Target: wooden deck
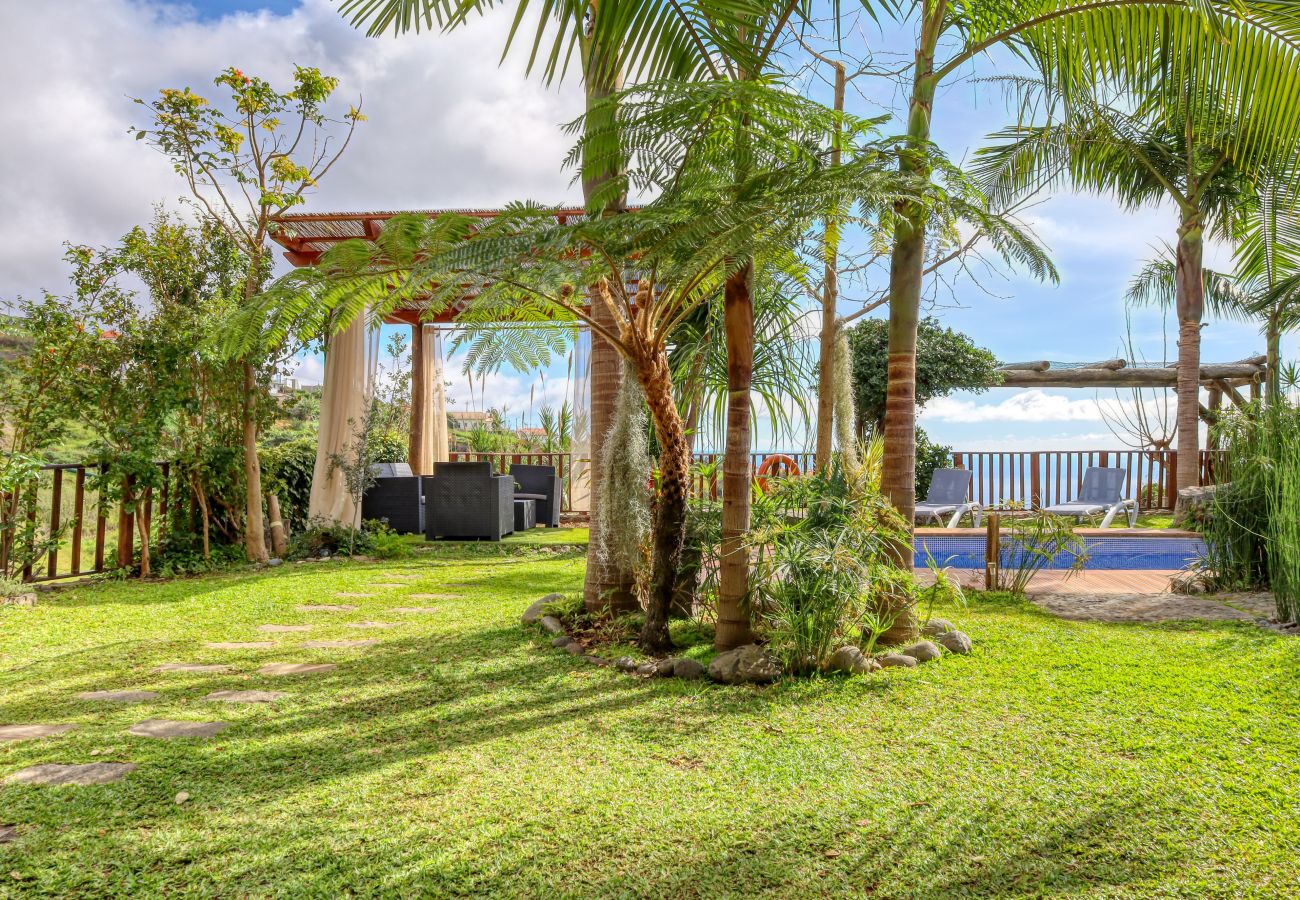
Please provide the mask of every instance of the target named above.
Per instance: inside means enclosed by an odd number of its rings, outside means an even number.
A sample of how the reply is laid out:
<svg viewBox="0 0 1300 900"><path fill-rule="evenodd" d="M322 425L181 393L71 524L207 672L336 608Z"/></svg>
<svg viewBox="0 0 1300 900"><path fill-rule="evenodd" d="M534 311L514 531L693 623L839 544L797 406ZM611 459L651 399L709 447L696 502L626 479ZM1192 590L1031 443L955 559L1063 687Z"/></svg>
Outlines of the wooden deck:
<svg viewBox="0 0 1300 900"><path fill-rule="evenodd" d="M1075 572L1064 570L1043 570L1030 582L1028 594L1146 594L1155 595L1169 593L1170 578L1177 574L1177 570L1086 570ZM984 586L984 571L980 569L955 569L959 582L965 587L982 590ZM928 569L916 569L917 579L925 583L931 580Z"/></svg>

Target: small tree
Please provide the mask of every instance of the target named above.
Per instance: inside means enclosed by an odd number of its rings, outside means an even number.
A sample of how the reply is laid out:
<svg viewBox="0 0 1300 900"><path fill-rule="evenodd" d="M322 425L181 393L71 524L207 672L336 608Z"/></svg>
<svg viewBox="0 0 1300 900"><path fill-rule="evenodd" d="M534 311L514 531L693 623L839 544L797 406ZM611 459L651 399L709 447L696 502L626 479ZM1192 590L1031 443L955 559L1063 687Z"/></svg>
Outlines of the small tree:
<svg viewBox="0 0 1300 900"><path fill-rule="evenodd" d="M376 482L373 466L380 461L380 444L374 437L378 419L377 412L379 403L376 398L372 398L359 421L348 419L353 437L343 452L330 454L330 466L342 475L346 490L356 509L360 511L365 491ZM349 556L353 555L358 528L354 522L349 532Z"/></svg>
<svg viewBox="0 0 1300 900"><path fill-rule="evenodd" d="M164 88L155 101L136 100L153 114L152 127L132 129L136 137L153 145L170 159L205 216L219 225L250 261L241 296L246 306L263 288L269 250L266 242L278 227L275 218L301 203L345 150L357 125L363 118L358 107L352 107L338 119L327 118L324 107L339 83L316 68L295 67L293 89L282 93L262 78L248 76L234 67L225 69L213 83L230 91L225 110L189 89ZM263 562L268 558L263 527L261 476L257 453L258 422L268 361L280 346L262 346L239 356L243 397L242 426L246 497L244 532L247 557ZM344 137L336 147L330 133L333 127L341 128Z"/></svg>

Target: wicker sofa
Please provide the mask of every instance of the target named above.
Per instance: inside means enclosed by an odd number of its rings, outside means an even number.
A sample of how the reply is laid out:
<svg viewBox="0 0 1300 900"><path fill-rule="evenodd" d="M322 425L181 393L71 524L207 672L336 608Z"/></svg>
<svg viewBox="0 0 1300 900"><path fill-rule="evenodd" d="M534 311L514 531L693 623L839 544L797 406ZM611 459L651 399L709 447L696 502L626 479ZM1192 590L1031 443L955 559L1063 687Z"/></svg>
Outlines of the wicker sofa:
<svg viewBox="0 0 1300 900"><path fill-rule="evenodd" d="M490 462L440 462L435 464L433 476L424 479L426 503L425 534L428 539L449 538L499 540L514 530L514 478L508 475L493 475Z"/></svg>
<svg viewBox="0 0 1300 900"><path fill-rule="evenodd" d="M560 515L563 495L562 480L557 474L555 466L518 464L511 466L510 475L515 482L517 495L528 497L536 501L536 524L551 527L558 527L560 523Z"/></svg>
<svg viewBox="0 0 1300 900"><path fill-rule="evenodd" d="M423 478L412 475L410 465L402 463L380 463L372 467L377 480L366 490L362 500L362 520L385 520L394 531L403 534L423 534L425 530L425 504Z"/></svg>

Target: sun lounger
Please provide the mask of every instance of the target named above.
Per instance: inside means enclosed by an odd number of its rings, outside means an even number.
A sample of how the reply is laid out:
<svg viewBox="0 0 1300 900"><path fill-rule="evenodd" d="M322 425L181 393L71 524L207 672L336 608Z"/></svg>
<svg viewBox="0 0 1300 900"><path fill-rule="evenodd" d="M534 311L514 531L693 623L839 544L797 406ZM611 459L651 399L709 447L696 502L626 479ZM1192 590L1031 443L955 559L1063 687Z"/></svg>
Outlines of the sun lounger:
<svg viewBox="0 0 1300 900"><path fill-rule="evenodd" d="M914 519L919 522L931 520L942 526L944 516L952 516L946 527L955 529L963 515L970 512L974 526L979 527L981 519L982 505L968 500L972 477L971 471L959 469L935 469L927 496L923 502L916 504Z"/></svg>
<svg viewBox="0 0 1300 900"><path fill-rule="evenodd" d="M1129 527L1135 527L1139 510L1136 500L1122 498L1127 470L1116 468L1090 467L1085 472L1082 486L1076 500L1046 507L1043 511L1056 515L1074 517L1081 521L1087 517L1105 514L1100 527L1109 528L1116 514L1122 511L1127 514Z"/></svg>

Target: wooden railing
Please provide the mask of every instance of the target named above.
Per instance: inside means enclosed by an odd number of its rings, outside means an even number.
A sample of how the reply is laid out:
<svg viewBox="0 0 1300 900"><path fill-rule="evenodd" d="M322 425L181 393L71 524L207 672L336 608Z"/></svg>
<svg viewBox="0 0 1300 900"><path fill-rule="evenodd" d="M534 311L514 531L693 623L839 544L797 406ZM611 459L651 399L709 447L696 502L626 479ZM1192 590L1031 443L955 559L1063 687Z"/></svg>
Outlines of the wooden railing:
<svg viewBox="0 0 1300 900"><path fill-rule="evenodd" d="M94 464L49 464L42 467L40 477L19 499L19 509L29 525L35 527L38 544L50 536L65 532L42 558L29 560L21 570L21 579L26 582L40 582L104 572L111 568L129 566L134 560L136 532L135 513L122 508L112 517L93 485L102 468ZM155 498L152 489L146 490L142 499L142 513L145 527L153 537L158 530L154 523L164 521L168 509L169 463L161 462L163 488ZM16 533L9 531L0 536L0 572L7 570L11 561L32 554L16 544ZM112 555L106 551L111 541ZM12 498L0 498L7 503Z"/></svg>
<svg viewBox="0 0 1300 900"><path fill-rule="evenodd" d="M563 480L564 495L561 509L566 512L572 511L573 490L572 479L572 454L565 452L527 452L517 453L495 452L454 451L448 454L451 462L491 462L494 472L506 475L511 465L546 465L555 466L558 474Z"/></svg>

